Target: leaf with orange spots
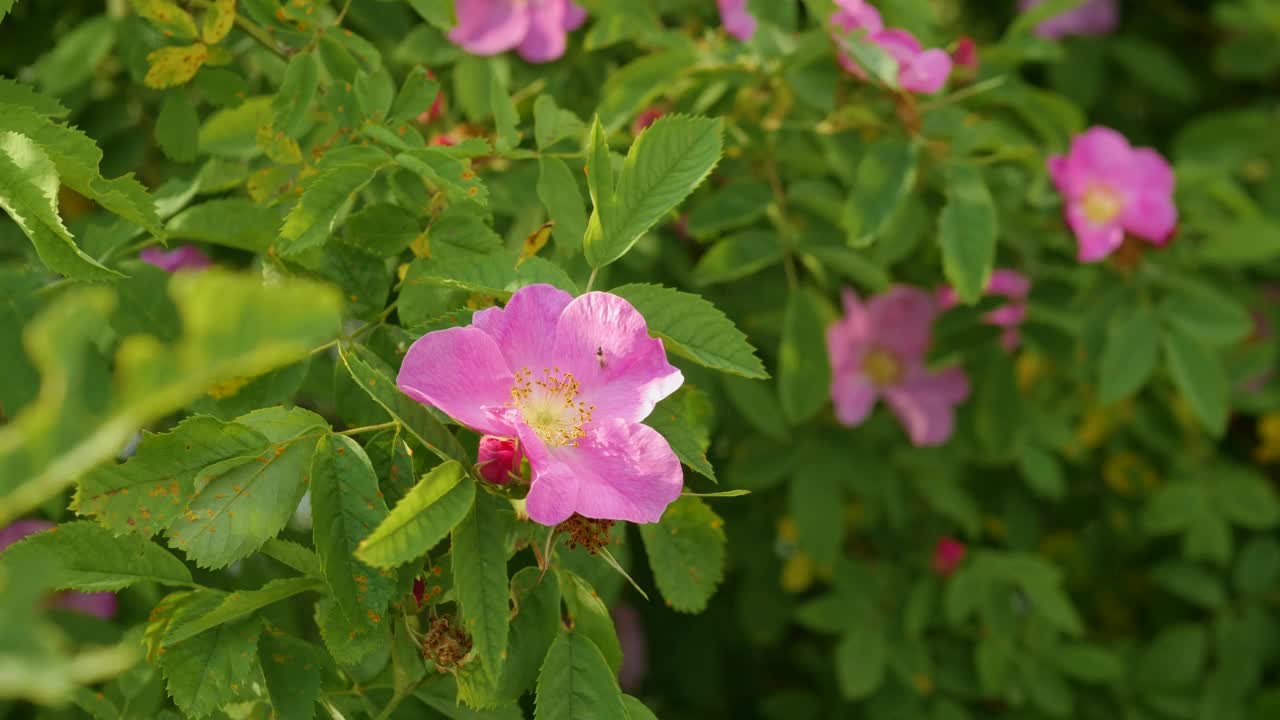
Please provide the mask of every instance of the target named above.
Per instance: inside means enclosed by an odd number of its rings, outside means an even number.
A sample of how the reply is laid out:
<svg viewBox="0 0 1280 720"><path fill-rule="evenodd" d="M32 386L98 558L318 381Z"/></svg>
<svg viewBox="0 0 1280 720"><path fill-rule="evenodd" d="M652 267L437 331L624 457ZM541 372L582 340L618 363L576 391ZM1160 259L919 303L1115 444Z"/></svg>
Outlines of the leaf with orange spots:
<svg viewBox="0 0 1280 720"><path fill-rule="evenodd" d="M247 620L222 625L179 643L167 645L159 655L159 664L167 681L168 693L180 709L189 717L202 718L229 704L253 699L252 685L261 671L257 662L257 645L262 626L259 621ZM179 624L208 610L219 600L212 592L208 597L191 601L178 608L173 624Z"/></svg>
<svg viewBox="0 0 1280 720"><path fill-rule="evenodd" d="M204 42L211 45L221 42L231 32L236 16L236 0L213 0L209 6L203 19L202 38Z"/></svg>
<svg viewBox="0 0 1280 720"><path fill-rule="evenodd" d="M207 607L197 615L183 615L176 617L164 636L165 645L177 644L219 626L244 618L265 607L306 592L323 590L323 584L316 579L304 577L271 580L258 589L223 593L219 591L201 590L201 593L217 593L220 602Z"/></svg>
<svg viewBox="0 0 1280 720"><path fill-rule="evenodd" d="M474 506L465 519L454 528L452 535L452 562L455 590L464 627L471 635L485 673L494 680L499 679L507 656L510 606L507 569L507 536L513 514L508 501L486 492L476 493Z"/></svg>
<svg viewBox="0 0 1280 720"><path fill-rule="evenodd" d="M315 704L320 696L322 678L333 664L322 649L313 644L282 633L269 626L259 641L259 657L274 717L280 720L311 720L315 715Z"/></svg>
<svg viewBox="0 0 1280 720"><path fill-rule="evenodd" d="M205 63L209 55L208 47L200 43L187 46L171 46L152 51L147 57L149 69L144 79L145 84L150 88L162 89L183 85L190 81Z"/></svg>
<svg viewBox="0 0 1280 720"><path fill-rule="evenodd" d="M131 0L134 11L140 16L148 20L167 37L174 37L180 39L195 39L197 35L197 29L195 21L191 14L170 0Z"/></svg>
<svg viewBox="0 0 1280 720"><path fill-rule="evenodd" d="M168 585L191 585L191 573L182 562L162 548L143 538L127 535L117 537L108 530L90 521L78 521L60 525L47 531L32 535L4 551L5 562L15 562L20 558L38 560L47 572L46 582L50 588L95 592L120 590L140 582L153 582Z"/></svg>

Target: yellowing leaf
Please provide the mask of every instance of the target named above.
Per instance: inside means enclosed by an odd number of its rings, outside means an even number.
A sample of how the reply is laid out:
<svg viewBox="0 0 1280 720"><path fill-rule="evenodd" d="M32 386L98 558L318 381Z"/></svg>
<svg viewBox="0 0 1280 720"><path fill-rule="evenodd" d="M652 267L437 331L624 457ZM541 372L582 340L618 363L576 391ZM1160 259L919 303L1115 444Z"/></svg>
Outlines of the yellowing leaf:
<svg viewBox="0 0 1280 720"><path fill-rule="evenodd" d="M206 44L215 44L221 42L229 33L233 26L236 15L236 0L214 0L204 16L202 34L202 38Z"/></svg>
<svg viewBox="0 0 1280 720"><path fill-rule="evenodd" d="M534 256L548 243L554 223L552 222L546 222L526 237L521 250L520 259L517 264L522 263L524 260Z"/></svg>
<svg viewBox="0 0 1280 720"><path fill-rule="evenodd" d="M197 30L195 22L190 13L169 0L132 0L133 8L138 15L150 21L159 28L166 37L176 37L184 39L195 39L197 35Z"/></svg>
<svg viewBox="0 0 1280 720"><path fill-rule="evenodd" d="M256 136L256 141L258 146L272 162L288 165L295 165L302 163L302 155L300 147L296 140L273 128L271 124L259 127Z"/></svg>
<svg viewBox="0 0 1280 720"><path fill-rule="evenodd" d="M200 42L189 46L172 46L159 49L147 55L150 67L144 79L146 86L158 89L180 86L189 82L208 59L208 48Z"/></svg>

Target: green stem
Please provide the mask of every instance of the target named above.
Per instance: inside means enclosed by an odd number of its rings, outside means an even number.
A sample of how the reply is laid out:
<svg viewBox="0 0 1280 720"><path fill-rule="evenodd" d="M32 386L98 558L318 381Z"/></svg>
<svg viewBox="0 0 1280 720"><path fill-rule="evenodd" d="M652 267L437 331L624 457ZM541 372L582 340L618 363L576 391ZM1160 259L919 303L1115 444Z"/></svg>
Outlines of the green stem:
<svg viewBox="0 0 1280 720"><path fill-rule="evenodd" d="M599 268L597 267L592 270L590 275L584 292L590 292L593 286L596 279Z"/></svg>
<svg viewBox="0 0 1280 720"><path fill-rule="evenodd" d="M378 424L354 428L336 433L337 434L347 436L387 429L394 427L399 425L398 421L389 421L389 422Z"/></svg>

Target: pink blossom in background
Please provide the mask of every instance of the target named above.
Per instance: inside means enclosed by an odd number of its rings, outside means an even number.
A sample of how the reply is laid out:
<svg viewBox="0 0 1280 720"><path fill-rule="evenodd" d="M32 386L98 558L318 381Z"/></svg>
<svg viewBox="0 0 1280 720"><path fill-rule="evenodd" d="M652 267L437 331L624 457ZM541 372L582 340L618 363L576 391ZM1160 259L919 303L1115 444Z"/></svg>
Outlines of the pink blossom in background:
<svg viewBox="0 0 1280 720"><path fill-rule="evenodd" d="M437 93L430 107L418 115L417 119L418 123L425 125L433 122L441 118L445 112L445 96L442 88ZM433 80L437 77L430 69L426 69L426 77Z"/></svg>
<svg viewBox="0 0 1280 720"><path fill-rule="evenodd" d="M1014 351L1020 344L1020 336L1019 327L1025 318L1027 310L1025 302L1030 290L1030 280L1024 275L1011 269L995 269L992 274L985 291L987 295L1003 296L1010 300L1007 304L986 314L985 321L990 324L1004 329L1001 338L1002 346L1008 351ZM948 310L959 305L959 297L951 286L944 286L938 290L937 300L941 310Z"/></svg>
<svg viewBox="0 0 1280 720"><path fill-rule="evenodd" d="M1078 7L1044 21L1035 27L1035 32L1038 36L1051 39L1058 39L1069 36L1098 36L1107 35L1115 31L1119 23L1119 0L1085 0ZM1025 12L1042 4L1047 0L1019 0L1018 7L1021 12Z"/></svg>
<svg viewBox="0 0 1280 720"><path fill-rule="evenodd" d="M753 36L757 27L757 22L754 16L747 9L748 0L717 0L722 26L728 34L743 42L749 41Z"/></svg>
<svg viewBox="0 0 1280 720"><path fill-rule="evenodd" d="M641 423L657 403L682 385L683 374L669 363L661 341L650 337L644 317L622 297L595 291L576 298L550 285L533 285L516 291L504 308L490 308L474 314L471 326L450 328L426 334L410 347L399 372L398 385L409 397L440 409L462 424L484 434L517 440L531 468L531 484L525 508L537 523L554 526L576 513L587 518L655 522L680 494L683 482L681 464L661 434Z"/></svg>
<svg viewBox="0 0 1280 720"><path fill-rule="evenodd" d="M967 552L966 546L962 543L949 537L944 537L939 539L933 555L931 566L934 573L945 578L953 574L960 566Z"/></svg>
<svg viewBox="0 0 1280 720"><path fill-rule="evenodd" d="M478 474L487 481L499 485L505 485L511 481L513 475L519 477L521 463L523 456L515 439L490 436L484 436L479 443L477 462Z"/></svg>
<svg viewBox="0 0 1280 720"><path fill-rule="evenodd" d="M1127 232L1158 246L1165 245L1175 230L1178 216L1172 197L1175 181L1171 167L1159 153L1149 148L1133 148L1122 134L1108 128L1096 126L1073 138L1069 154L1051 156L1048 160L1048 169L1055 185L1063 197L1066 220L1077 237L1079 245L1078 259L1082 262L1093 262L1103 259L1120 247Z"/></svg>
<svg viewBox="0 0 1280 720"><path fill-rule="evenodd" d="M938 49L924 49L920 43L910 32L901 29L885 28L879 11L864 0L836 0L837 9L831 19L833 26L847 33L864 32L867 40L887 52L898 64L898 84L902 89L919 93L935 93L944 86L952 70L952 59L945 51ZM838 48L838 58L842 67L859 78L867 79L867 72L842 48Z"/></svg>
<svg viewBox="0 0 1280 720"><path fill-rule="evenodd" d="M954 427L954 407L969 396L969 379L960 367L934 372L925 366L925 358L931 339L932 327L938 311L934 298L924 290L897 285L890 290L863 303L851 289L843 293L845 315L826 331L833 376L831 392L837 418L845 426L857 426L866 420L878 399L883 398L907 431L912 443L920 447L941 445L950 438Z"/></svg>
<svg viewBox="0 0 1280 720"><path fill-rule="evenodd" d="M651 107L642 111L634 120L631 127L632 134L637 136L665 114L661 108L655 107Z"/></svg>
<svg viewBox="0 0 1280 720"><path fill-rule="evenodd" d="M977 44L970 36L962 36L957 42L955 49L951 52L951 59L955 66L966 69L971 72L976 72L980 66Z"/></svg>
<svg viewBox="0 0 1280 720"><path fill-rule="evenodd" d="M639 612L630 604L621 604L611 609L611 614L616 630L623 657L621 666L618 673L619 684L624 692L633 693L641 689L648 669L648 653L647 638L643 622Z"/></svg>
<svg viewBox="0 0 1280 720"><path fill-rule="evenodd" d="M515 49L522 58L531 63L544 63L556 60L564 54L567 42L567 33L580 27L587 17L587 12L571 0L458 0L456 5L458 24L448 35L450 41L472 54L483 56L495 55Z"/></svg>
<svg viewBox="0 0 1280 720"><path fill-rule="evenodd" d="M114 593L107 592L85 593L68 591L54 594L51 605L57 607L75 611L105 619L113 618L117 610L117 599ZM28 536L54 528L54 524L46 520L19 520L0 530L0 555L10 546Z"/></svg>
<svg viewBox="0 0 1280 720"><path fill-rule="evenodd" d="M183 245L167 251L159 247L149 247L142 250L139 257L142 261L172 273L182 270L191 270L207 268L211 263L210 258L201 250L197 247L192 245Z"/></svg>

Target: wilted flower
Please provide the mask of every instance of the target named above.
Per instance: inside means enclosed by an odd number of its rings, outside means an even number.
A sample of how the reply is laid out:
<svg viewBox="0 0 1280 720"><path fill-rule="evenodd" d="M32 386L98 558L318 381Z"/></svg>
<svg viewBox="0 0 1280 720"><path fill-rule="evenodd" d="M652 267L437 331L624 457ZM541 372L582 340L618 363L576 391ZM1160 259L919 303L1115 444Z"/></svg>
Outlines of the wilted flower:
<svg viewBox="0 0 1280 720"><path fill-rule="evenodd" d="M749 41L753 36L756 30L757 22L755 18L747 9L748 0L717 0L722 25L727 33L741 41Z"/></svg>
<svg viewBox="0 0 1280 720"><path fill-rule="evenodd" d="M201 250L197 247L192 245L183 245L168 251L158 247L149 247L142 250L138 257L143 261L171 273L183 270L191 270L207 268L211 263L210 258Z"/></svg>
<svg viewBox="0 0 1280 720"><path fill-rule="evenodd" d="M52 602L53 606L72 610L105 619L113 618L117 610L117 599L114 593L106 592L85 593L79 592L63 592L55 595ZM54 524L47 521L46 520L20 520L0 530L0 555L10 546L28 536L55 528Z"/></svg>
<svg viewBox="0 0 1280 720"><path fill-rule="evenodd" d="M485 56L498 54L514 49L529 63L544 63L558 59L565 53L567 33L581 26L587 16L586 11L571 0L457 0L458 25L448 34L450 40L472 54Z"/></svg>
<svg viewBox="0 0 1280 720"><path fill-rule="evenodd" d="M937 310L934 299L924 291L903 286L897 286L863 304L852 290L844 291L845 316L828 329L827 338L833 376L831 392L838 421L847 426L858 426L868 417L877 399L883 397L917 446L935 446L946 442L952 434L954 423L954 406L969 397L969 382L962 368L950 368L935 372L925 366L925 359Z"/></svg>
<svg viewBox="0 0 1280 720"><path fill-rule="evenodd" d="M965 544L949 537L944 537L939 539L934 552L931 564L933 572L942 577L950 577L959 567L968 551Z"/></svg>
<svg viewBox="0 0 1280 720"><path fill-rule="evenodd" d="M516 292L504 308L490 308L474 314L472 325L431 332L414 342L399 371L398 385L410 397L438 408L462 424L487 435L517 440L531 468L531 484L525 505L530 518L544 525L556 525L576 513L588 518L656 522L681 492L683 477L679 460L660 433L640 423L660 401L683 384L681 372L669 364L661 341L650 337L644 318L622 297L595 291L576 298L550 285L533 285Z"/></svg>
<svg viewBox="0 0 1280 720"><path fill-rule="evenodd" d="M1085 0L1082 4L1073 9L1044 21L1036 26L1035 33L1043 38L1058 39L1072 35L1089 36L1098 36L1110 34L1117 28L1119 21L1119 7L1118 0ZM1042 4L1047 0L1019 0L1019 9L1024 13Z"/></svg>
<svg viewBox="0 0 1280 720"><path fill-rule="evenodd" d="M837 10L830 19L834 26L847 33L864 31L866 40L888 53L898 64L898 84L905 90L920 93L935 93L944 86L952 69L952 59L945 51L938 49L925 50L920 43L910 32L900 29L885 29L879 11L864 0L836 0ZM857 61L840 48L837 53L839 61L846 71L866 80L867 74Z"/></svg>
<svg viewBox="0 0 1280 720"><path fill-rule="evenodd" d="M1079 241L1079 261L1090 262L1102 260L1122 245L1126 232L1158 246L1166 244L1176 227L1177 211L1172 198L1175 180L1171 167L1159 153L1149 148L1132 148L1124 136L1108 127L1093 127L1073 139L1069 154L1050 156L1047 167L1057 188L1064 198L1066 219Z"/></svg>
<svg viewBox="0 0 1280 720"><path fill-rule="evenodd" d="M1008 269L995 269L992 274L985 291L989 295L1003 296L1009 299L1009 303L986 314L985 321L990 324L1004 329L1001 338L1002 346L1009 351L1016 349L1020 343L1019 327L1025 318L1027 310L1025 301L1030 290L1030 280L1019 272ZM946 286L939 289L937 296L938 303L941 310L947 310L959 305L959 298L952 287Z"/></svg>

